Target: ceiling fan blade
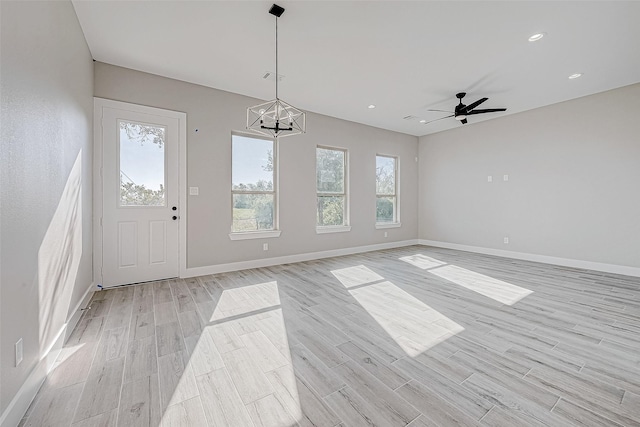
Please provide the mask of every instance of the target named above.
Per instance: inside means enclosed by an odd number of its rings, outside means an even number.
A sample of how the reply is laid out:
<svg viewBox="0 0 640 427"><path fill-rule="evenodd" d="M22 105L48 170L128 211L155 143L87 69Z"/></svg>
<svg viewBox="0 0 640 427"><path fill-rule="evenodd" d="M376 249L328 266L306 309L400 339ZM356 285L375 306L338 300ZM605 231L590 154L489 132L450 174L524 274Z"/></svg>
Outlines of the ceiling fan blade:
<svg viewBox="0 0 640 427"><path fill-rule="evenodd" d="M449 115L451 116L448 116L440 118L426 122L423 124L427 124L437 121L448 118L454 117L454 115Z"/></svg>
<svg viewBox="0 0 640 427"><path fill-rule="evenodd" d="M488 109L476 110L470 111L466 113L467 116L470 115L478 114L495 112L499 112L506 111L506 108L498 108L494 109Z"/></svg>
<svg viewBox="0 0 640 427"><path fill-rule="evenodd" d="M464 119L460 121L462 124L466 124L467 123L467 119Z"/></svg>
<svg viewBox="0 0 640 427"><path fill-rule="evenodd" d="M452 111L446 110L433 109L429 109L426 111L437 112L442 112L453 113Z"/></svg>
<svg viewBox="0 0 640 427"><path fill-rule="evenodd" d="M482 98L468 105L463 110L468 112L472 110L484 102L488 100L488 98L484 97L486 98Z"/></svg>

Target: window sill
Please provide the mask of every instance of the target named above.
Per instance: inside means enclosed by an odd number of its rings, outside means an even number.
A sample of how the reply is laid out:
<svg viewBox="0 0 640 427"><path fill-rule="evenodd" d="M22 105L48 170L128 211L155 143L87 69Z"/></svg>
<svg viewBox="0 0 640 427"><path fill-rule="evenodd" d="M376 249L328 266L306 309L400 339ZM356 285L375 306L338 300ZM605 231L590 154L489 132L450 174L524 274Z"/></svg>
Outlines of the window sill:
<svg viewBox="0 0 640 427"><path fill-rule="evenodd" d="M272 230L268 231L244 232L229 233L229 238L232 240L242 240L255 239L272 238L276 238L280 236L281 232L280 230Z"/></svg>
<svg viewBox="0 0 640 427"><path fill-rule="evenodd" d="M319 234L338 233L343 232L347 232L351 231L351 226L319 226L317 227L316 228L316 233Z"/></svg>
<svg viewBox="0 0 640 427"><path fill-rule="evenodd" d="M376 229L384 229L395 228L399 228L401 227L401 223L399 222L395 222L391 223L376 223L375 226Z"/></svg>

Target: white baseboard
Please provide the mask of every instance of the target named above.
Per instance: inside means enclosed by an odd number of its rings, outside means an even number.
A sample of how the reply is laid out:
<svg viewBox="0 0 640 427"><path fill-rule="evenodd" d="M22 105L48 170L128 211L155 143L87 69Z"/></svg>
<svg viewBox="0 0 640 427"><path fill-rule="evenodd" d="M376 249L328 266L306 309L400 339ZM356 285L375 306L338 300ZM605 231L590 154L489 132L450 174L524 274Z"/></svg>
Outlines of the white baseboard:
<svg viewBox="0 0 640 427"><path fill-rule="evenodd" d="M67 339L77 324L82 314L81 309L87 306L92 296L94 287L93 282L88 288L84 295L72 312L72 314L67 321L61 328L53 341L48 348L43 353L38 363L27 378L6 409L0 418L0 427L14 427L18 425L53 367L56 360Z"/></svg>
<svg viewBox="0 0 640 427"><path fill-rule="evenodd" d="M363 246L338 249L285 256L238 262L208 266L189 268L182 275L183 278L199 276L240 270L278 265L319 259L360 253L408 246L417 245L419 241L417 239L407 240Z"/></svg>
<svg viewBox="0 0 640 427"><path fill-rule="evenodd" d="M96 287L94 283L92 283L87 290L72 312L71 316L68 320L65 326L65 335L64 342L66 343L68 339L78 323L82 315L82 309L84 309L88 306Z"/></svg>
<svg viewBox="0 0 640 427"><path fill-rule="evenodd" d="M419 245L439 247L458 250L523 260L576 268L630 276L640 277L640 268L620 265L594 262L541 255L488 248L436 241L419 239Z"/></svg>

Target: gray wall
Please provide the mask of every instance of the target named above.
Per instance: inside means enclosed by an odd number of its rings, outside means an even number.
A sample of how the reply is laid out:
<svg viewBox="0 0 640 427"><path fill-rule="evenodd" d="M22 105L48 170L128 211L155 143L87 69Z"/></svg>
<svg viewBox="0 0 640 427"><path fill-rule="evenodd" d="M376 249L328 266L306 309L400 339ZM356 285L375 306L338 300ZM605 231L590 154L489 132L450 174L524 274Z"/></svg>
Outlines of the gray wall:
<svg viewBox="0 0 640 427"><path fill-rule="evenodd" d="M405 240L417 238L417 168L418 142L416 137L392 132L312 113L307 115L307 134L280 139L279 168L281 237L275 239L232 241L228 238L231 222L231 131L244 131L247 107L257 104L258 100L239 95L97 62L95 66L95 96L183 112L187 113L188 186L199 186L199 196L188 196L188 267L197 267ZM350 160L351 232L316 235L315 151L317 144L348 148ZM384 239L384 230L375 230L375 153L399 156L401 165L401 228L387 230L390 236ZM262 251L263 242L269 242L269 251Z"/></svg>
<svg viewBox="0 0 640 427"><path fill-rule="evenodd" d="M618 89L439 133L419 138L420 168L419 234L422 239L633 267L640 267L640 135L637 124L640 113L640 83ZM487 183L488 174L493 176L493 183ZM502 243L505 236L510 238L510 244ZM502 180L505 174L509 175L508 183Z"/></svg>
<svg viewBox="0 0 640 427"><path fill-rule="evenodd" d="M72 6L70 2L17 2L1 1L0 5L1 25L1 86L0 215L1 221L0 272L0 343L0 414L5 409L40 359L40 355L51 343L92 282L91 261L92 241L91 237L93 68L90 54ZM21 336L24 342L24 359L20 367L14 368L14 344Z"/></svg>

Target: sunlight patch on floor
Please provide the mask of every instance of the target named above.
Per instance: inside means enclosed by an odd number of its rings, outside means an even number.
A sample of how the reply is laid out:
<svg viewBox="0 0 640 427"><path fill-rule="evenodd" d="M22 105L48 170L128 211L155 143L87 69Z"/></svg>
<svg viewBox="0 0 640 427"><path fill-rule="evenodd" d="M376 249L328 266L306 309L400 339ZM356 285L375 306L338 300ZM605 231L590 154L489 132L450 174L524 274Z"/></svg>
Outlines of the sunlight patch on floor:
<svg viewBox="0 0 640 427"><path fill-rule="evenodd" d="M280 300L276 281L228 289L224 290L217 304L210 320L222 319L269 308L280 305Z"/></svg>
<svg viewBox="0 0 640 427"><path fill-rule="evenodd" d="M65 347L61 349L56 360L52 371L58 367L63 364L68 360L76 353L82 349L86 345L83 343L79 344Z"/></svg>
<svg viewBox="0 0 640 427"><path fill-rule="evenodd" d="M384 280L384 278L370 269L363 265L359 265L357 266L340 269L330 271L346 288L349 288Z"/></svg>
<svg viewBox="0 0 640 427"><path fill-rule="evenodd" d="M407 355L414 357L462 331L463 327L436 310L411 295L389 281L385 281L349 291L359 303L403 350Z"/></svg>
<svg viewBox="0 0 640 427"><path fill-rule="evenodd" d="M204 386L217 396L222 396L220 406L220 421L225 420L226 425L237 425L241 423L279 427L291 427L303 418L297 380L293 368L285 320L280 300L277 281L224 289L218 300L198 305L202 317L209 320L200 334L185 338L184 370L180 369L180 361L176 360L174 369L182 374L177 382L167 405L163 408L162 425L188 425L180 422L191 422L184 416L187 412L184 407L189 401L190 392L196 383Z"/></svg>
<svg viewBox="0 0 640 427"><path fill-rule="evenodd" d="M413 255L399 258L400 260L408 263L422 269L428 269L440 266L446 265L446 263L430 257L420 254Z"/></svg>
<svg viewBox="0 0 640 427"><path fill-rule="evenodd" d="M478 273L453 265L447 265L445 266L436 268L429 271L430 273L447 280L502 303L512 305L533 292L533 291Z"/></svg>
<svg viewBox="0 0 640 427"><path fill-rule="evenodd" d="M269 317L264 317L256 322L256 327L268 337L273 347L269 346L270 351L263 351L262 357L265 362L263 369L270 383L279 396L280 403L275 403L275 407L281 405L285 408L287 413L293 417L294 424L281 420L271 424L284 427L289 427L302 420L303 416L302 409L302 401L299 392L296 378L293 367L283 310L280 308L271 312ZM273 346L285 358L286 364L282 361L278 363L279 355L274 353ZM283 366L275 368L278 364ZM259 351L255 347L253 351ZM257 420L253 420L258 425Z"/></svg>

